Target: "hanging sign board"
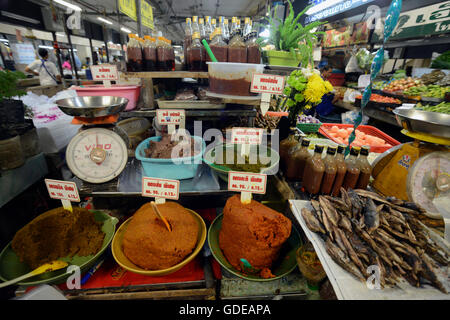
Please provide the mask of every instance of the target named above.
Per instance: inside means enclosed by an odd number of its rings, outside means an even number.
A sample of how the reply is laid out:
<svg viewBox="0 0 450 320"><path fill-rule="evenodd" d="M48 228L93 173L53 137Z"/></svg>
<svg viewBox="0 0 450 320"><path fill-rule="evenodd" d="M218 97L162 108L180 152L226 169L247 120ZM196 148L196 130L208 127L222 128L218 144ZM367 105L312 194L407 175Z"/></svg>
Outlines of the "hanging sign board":
<svg viewBox="0 0 450 320"><path fill-rule="evenodd" d="M144 0L142 0L141 3L141 21L142 25L143 25L153 30L154 30L153 11L153 9L151 5L149 4Z"/></svg>
<svg viewBox="0 0 450 320"><path fill-rule="evenodd" d="M36 56L35 50L33 44L29 43L13 43L12 45L11 43L11 48L14 60L17 64L27 64L27 65L33 62L37 59Z"/></svg>
<svg viewBox="0 0 450 320"><path fill-rule="evenodd" d="M119 7L119 11L123 13L132 19L132 20L137 21L136 7L135 0L118 0Z"/></svg>

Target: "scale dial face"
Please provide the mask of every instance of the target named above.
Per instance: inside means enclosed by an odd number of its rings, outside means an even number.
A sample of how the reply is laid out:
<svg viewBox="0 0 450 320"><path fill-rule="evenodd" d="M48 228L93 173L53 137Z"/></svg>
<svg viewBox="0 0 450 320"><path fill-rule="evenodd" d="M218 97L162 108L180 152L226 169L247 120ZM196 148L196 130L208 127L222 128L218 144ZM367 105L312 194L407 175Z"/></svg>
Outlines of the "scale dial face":
<svg viewBox="0 0 450 320"><path fill-rule="evenodd" d="M427 210L427 215L433 218L439 218L441 215L433 203L433 200L438 197L450 197L450 152L441 151L430 153L416 160L414 164L409 171L407 182L407 192L410 199L422 207Z"/></svg>
<svg viewBox="0 0 450 320"><path fill-rule="evenodd" d="M82 180L91 183L103 183L111 180L115 178L122 172L126 165L128 159L127 146L120 136L111 130L100 128L91 128L78 133L70 142L66 151L66 158L68 166L72 173Z"/></svg>

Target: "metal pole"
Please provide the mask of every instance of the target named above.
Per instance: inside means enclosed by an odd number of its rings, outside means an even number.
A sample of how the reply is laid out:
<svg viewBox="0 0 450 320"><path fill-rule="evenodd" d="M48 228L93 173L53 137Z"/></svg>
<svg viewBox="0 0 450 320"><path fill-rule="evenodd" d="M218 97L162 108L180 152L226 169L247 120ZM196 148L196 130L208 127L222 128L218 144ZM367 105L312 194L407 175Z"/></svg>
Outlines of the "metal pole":
<svg viewBox="0 0 450 320"><path fill-rule="evenodd" d="M61 59L61 55L58 42L57 43L56 33L54 32L52 32L53 42L57 44L58 44L56 50L57 60L58 66L61 76L62 81L64 86L65 86L65 80L64 78L62 64Z"/></svg>
<svg viewBox="0 0 450 320"><path fill-rule="evenodd" d="M71 40L71 39L67 26L66 22L64 18L64 14L62 15L63 19L62 19L65 32L68 39L69 44L70 48L71 57L73 62L73 66L72 67L75 73L76 81L77 85L79 81L79 79L78 74L76 66L74 53L73 46Z"/></svg>
<svg viewBox="0 0 450 320"><path fill-rule="evenodd" d="M141 0L135 0L136 7L137 23L137 28L139 37L142 37L142 31L141 14Z"/></svg>

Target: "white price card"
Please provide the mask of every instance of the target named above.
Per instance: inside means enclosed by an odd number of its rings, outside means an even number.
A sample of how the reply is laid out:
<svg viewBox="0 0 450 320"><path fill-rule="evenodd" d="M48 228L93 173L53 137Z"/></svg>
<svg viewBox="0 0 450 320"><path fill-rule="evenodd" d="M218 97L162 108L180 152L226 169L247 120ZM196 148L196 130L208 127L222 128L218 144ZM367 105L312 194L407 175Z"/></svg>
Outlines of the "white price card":
<svg viewBox="0 0 450 320"><path fill-rule="evenodd" d="M257 145L261 144L264 132L264 129L260 128L256 128L234 127L236 128L232 128L231 137L231 142L234 144L242 144Z"/></svg>
<svg viewBox="0 0 450 320"><path fill-rule="evenodd" d="M66 200L74 202L80 202L80 199L77 187L74 182L54 180L49 179L45 179L45 181L50 197L54 199Z"/></svg>
<svg viewBox="0 0 450 320"><path fill-rule="evenodd" d="M258 74L254 73L252 79L250 90L251 92L258 93L281 94L283 93L284 86L285 82L285 78L284 76L265 74Z"/></svg>
<svg viewBox="0 0 450 320"><path fill-rule="evenodd" d="M179 109L157 109L157 118L158 124L163 125L180 125L185 117L185 110Z"/></svg>
<svg viewBox="0 0 450 320"><path fill-rule="evenodd" d="M165 198L163 199L179 200L179 194L180 180L173 180L157 178L147 177L142 177L142 196L146 197Z"/></svg>
<svg viewBox="0 0 450 320"><path fill-rule="evenodd" d="M263 174L236 172L230 171L228 174L228 190L232 191L253 193L260 194L265 194L266 192L267 175Z"/></svg>
<svg viewBox="0 0 450 320"><path fill-rule="evenodd" d="M100 65L94 65L90 66L90 68L92 75L93 80L98 81L113 81L118 80L118 73L117 66L115 65L104 64Z"/></svg>

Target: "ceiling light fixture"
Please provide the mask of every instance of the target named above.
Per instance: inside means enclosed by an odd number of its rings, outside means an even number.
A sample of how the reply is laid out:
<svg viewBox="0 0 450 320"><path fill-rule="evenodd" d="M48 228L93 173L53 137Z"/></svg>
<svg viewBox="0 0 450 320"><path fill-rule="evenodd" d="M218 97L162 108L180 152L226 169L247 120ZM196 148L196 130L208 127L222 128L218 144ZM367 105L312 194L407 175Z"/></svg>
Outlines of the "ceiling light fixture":
<svg viewBox="0 0 450 320"><path fill-rule="evenodd" d="M113 23L112 22L101 17L97 17L97 19L105 23L112 25Z"/></svg>
<svg viewBox="0 0 450 320"><path fill-rule="evenodd" d="M122 26L120 30L126 33L131 33L132 31L124 27L123 28Z"/></svg>
<svg viewBox="0 0 450 320"><path fill-rule="evenodd" d="M76 11L82 11L82 9L80 7L63 0L52 0L55 2L59 4L72 9Z"/></svg>

